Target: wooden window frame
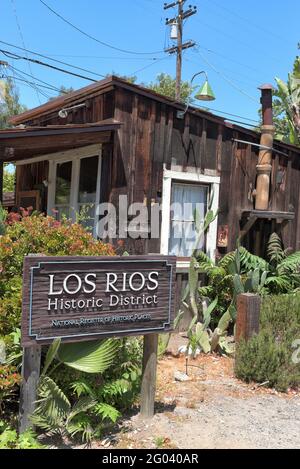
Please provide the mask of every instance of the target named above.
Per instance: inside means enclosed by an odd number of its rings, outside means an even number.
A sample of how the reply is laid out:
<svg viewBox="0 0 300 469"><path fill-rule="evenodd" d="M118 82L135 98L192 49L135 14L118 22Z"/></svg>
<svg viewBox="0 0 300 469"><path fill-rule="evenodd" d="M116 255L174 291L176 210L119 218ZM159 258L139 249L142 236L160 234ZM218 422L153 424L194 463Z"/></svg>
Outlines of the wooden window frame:
<svg viewBox="0 0 300 469"><path fill-rule="evenodd" d="M172 183L199 183L199 185L204 184L209 186L213 195L211 209L215 214L219 207L220 176L212 176L203 174L199 174L195 168L193 172L186 172L171 170L167 170L164 164L163 179L162 204L161 240L160 253L168 256L169 249L170 229L170 217L171 199ZM217 246L217 239L218 217L216 217L209 227L206 238L206 248L207 254L214 262ZM190 262L189 258L178 258L177 263L177 272L187 272L189 267Z"/></svg>

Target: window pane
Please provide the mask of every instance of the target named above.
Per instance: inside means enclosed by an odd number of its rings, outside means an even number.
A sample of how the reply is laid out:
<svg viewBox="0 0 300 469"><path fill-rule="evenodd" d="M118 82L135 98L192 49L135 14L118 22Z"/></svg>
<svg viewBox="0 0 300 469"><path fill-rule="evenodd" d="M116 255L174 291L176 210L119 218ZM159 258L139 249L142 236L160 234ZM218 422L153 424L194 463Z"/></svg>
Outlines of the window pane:
<svg viewBox="0 0 300 469"><path fill-rule="evenodd" d="M187 257L191 255L196 246L197 238L197 234L195 228L195 216L199 217L199 221L202 222L205 216L207 208L207 199L208 187L206 186L175 183L172 186L171 215L170 237L169 244L169 254L178 256L179 257ZM198 245L198 249L205 249L205 240L203 236L199 241Z"/></svg>
<svg viewBox="0 0 300 469"><path fill-rule="evenodd" d="M80 164L80 175L79 186L78 201L79 203L94 204L96 200L97 178L98 172L98 168L99 156L94 156L96 157L82 158Z"/></svg>
<svg viewBox="0 0 300 469"><path fill-rule="evenodd" d="M71 180L72 172L72 161L57 164L56 179L56 186L55 203L57 204L66 205L70 203Z"/></svg>
<svg viewBox="0 0 300 469"><path fill-rule="evenodd" d="M57 218L60 222L62 219L62 218L66 218L69 219L70 217L70 207L68 206L57 206L56 208L57 214Z"/></svg>

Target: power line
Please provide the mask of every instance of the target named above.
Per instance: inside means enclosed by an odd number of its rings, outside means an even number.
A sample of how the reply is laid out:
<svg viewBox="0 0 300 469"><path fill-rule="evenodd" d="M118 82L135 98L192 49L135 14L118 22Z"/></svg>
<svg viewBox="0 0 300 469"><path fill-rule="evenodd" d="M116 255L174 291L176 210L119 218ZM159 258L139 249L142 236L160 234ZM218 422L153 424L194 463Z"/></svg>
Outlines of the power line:
<svg viewBox="0 0 300 469"><path fill-rule="evenodd" d="M13 0L11 0L11 3L13 10L17 26L21 40L23 47L26 48L25 43L24 37L21 28L20 23L18 17L15 1ZM39 91L36 86L37 85L33 84L35 88L36 94L40 105L41 103L41 101L39 95ZM32 70L30 62L28 62L28 68L32 78L33 78Z"/></svg>
<svg viewBox="0 0 300 469"><path fill-rule="evenodd" d="M257 87L259 83L258 81L251 80L249 79L249 75L245 76L247 75L237 72L236 72L231 69L222 66L221 69L222 72L226 72L227 77L230 79L232 79L238 83L244 84L247 86L251 85L251 87ZM198 62L196 62L190 59L185 59L188 60L190 62L198 65ZM227 72L234 74L234 77L227 75ZM237 75L243 77L242 79L238 78L236 78ZM195 56L198 52L193 52Z"/></svg>
<svg viewBox="0 0 300 469"><path fill-rule="evenodd" d="M6 56L10 58L15 58L29 61L36 64L44 66L57 71L63 72L63 73L78 77L95 83L98 81L91 78L81 75L75 73L55 66L49 64L41 61L29 58L15 54L5 50L0 49L0 53L1 52Z"/></svg>
<svg viewBox="0 0 300 469"><path fill-rule="evenodd" d="M15 80L20 81L29 85L33 85L33 82L29 82L28 80L18 77L17 77L6 75L6 78L10 79L14 79ZM47 89L51 91L55 91L51 86L41 85L43 84L39 84L35 86L37 86L41 88L43 88Z"/></svg>
<svg viewBox="0 0 300 469"><path fill-rule="evenodd" d="M281 37L269 30L268 30L257 24L248 18L244 17L237 13L231 10L223 5L218 4L217 2L213 0L209 0L209 3L213 3L216 7L225 11L231 15L245 22L248 26L252 26L251 25L257 29L282 41L286 40L282 37Z"/></svg>
<svg viewBox="0 0 300 469"><path fill-rule="evenodd" d="M50 84L36 77L34 77L34 79L47 86L47 87L51 87L53 91L61 92L61 89L58 88L53 85ZM31 76L25 72L21 70L20 70L14 66L10 65L9 64L9 69L10 67L13 71L18 72L24 75L29 76Z"/></svg>
<svg viewBox="0 0 300 469"><path fill-rule="evenodd" d="M117 51L129 54L138 55L150 55L157 54L165 52L164 51L144 52L137 52L119 48L108 43L102 41L88 33L83 30L72 23L48 5L45 1L41 0L39 0L45 7L64 22L83 35L92 40L104 46Z"/></svg>
<svg viewBox="0 0 300 469"><path fill-rule="evenodd" d="M255 51L261 55L264 55L264 59L268 58L272 60L279 61L280 61L280 58L270 55L269 51L268 51L264 49L255 47L254 45L243 41L239 38L235 37L230 34L207 23L202 20L197 19L196 21L198 21L201 25L213 30L222 35L228 38L236 44L237 43L238 43L248 48L253 51Z"/></svg>
<svg viewBox="0 0 300 469"><path fill-rule="evenodd" d="M233 82L223 74L212 64L206 59L200 51L198 51L198 53L204 62L218 74L221 78L227 82L240 93L246 96L253 101L257 103L258 102L255 98L244 91L240 88Z"/></svg>
<svg viewBox="0 0 300 469"><path fill-rule="evenodd" d="M159 62L166 60L167 60L171 57L166 57L159 59L153 63L147 65L133 72L133 76L134 75L150 67Z"/></svg>
<svg viewBox="0 0 300 469"><path fill-rule="evenodd" d="M57 63L76 69L86 72L93 75L101 77L105 77L106 76L89 70L84 68L79 67L56 59L54 59L46 55L41 54L15 45L10 43L5 42L0 40L0 43L13 48L24 51L37 56L42 57Z"/></svg>
<svg viewBox="0 0 300 469"><path fill-rule="evenodd" d="M223 111L222 111L215 109L214 109L204 106L203 107L201 103L201 108L202 108L209 111L216 112L221 114L230 116L235 117L241 119L247 120L256 124L260 124L259 121L253 120L255 119L247 118L247 117L234 114Z"/></svg>
<svg viewBox="0 0 300 469"><path fill-rule="evenodd" d="M18 79L16 76L10 77L7 75L6 71L4 71L2 76L0 77L4 78L8 79L6 80L13 79L14 81L16 87L16 82ZM46 92L39 89L38 88L39 93L44 97L48 99L50 98L50 95L46 93ZM27 86L35 90L37 89L37 85L34 85L34 84L27 81L26 82L26 86ZM18 75L17 73L16 75Z"/></svg>

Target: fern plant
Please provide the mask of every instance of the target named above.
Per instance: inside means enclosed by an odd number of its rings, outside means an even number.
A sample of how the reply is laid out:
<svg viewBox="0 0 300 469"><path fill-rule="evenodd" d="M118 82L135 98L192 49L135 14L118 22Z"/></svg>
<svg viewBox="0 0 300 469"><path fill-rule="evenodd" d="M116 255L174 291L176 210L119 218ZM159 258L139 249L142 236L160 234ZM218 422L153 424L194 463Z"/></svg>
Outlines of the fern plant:
<svg viewBox="0 0 300 469"><path fill-rule="evenodd" d="M58 367L63 364L87 374L104 373L114 362L119 346L119 341L115 340L95 341L78 344L61 344L60 339L56 339L49 348L45 359L44 368L39 381L37 406L31 418L33 424L49 434L58 434L62 437L72 437L80 435L83 441L89 443L93 437L98 435L101 429L101 424L97 423L100 417L101 422L108 421L115 423L120 414L118 410L102 400L103 394L108 392L108 386L104 385L97 390L92 389L84 379L73 383L72 388L77 397L73 403L51 376Z"/></svg>

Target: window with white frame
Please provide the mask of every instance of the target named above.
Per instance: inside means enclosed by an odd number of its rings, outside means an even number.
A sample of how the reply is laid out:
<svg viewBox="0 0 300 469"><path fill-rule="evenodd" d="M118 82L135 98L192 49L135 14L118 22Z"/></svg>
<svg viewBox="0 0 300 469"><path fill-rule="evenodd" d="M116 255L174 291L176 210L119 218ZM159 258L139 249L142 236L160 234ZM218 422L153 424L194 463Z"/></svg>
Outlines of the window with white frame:
<svg viewBox="0 0 300 469"><path fill-rule="evenodd" d="M74 220L77 219L86 227L96 234L96 205L100 198L101 158L100 150L94 151L85 147L82 151L78 150L72 154L72 152L65 152L65 158L58 154L55 159L55 154L49 161L48 209L48 213L51 214L52 210L56 210L58 219L60 219L65 216Z"/></svg>
<svg viewBox="0 0 300 469"><path fill-rule="evenodd" d="M162 221L161 232L161 253L167 255L174 255L180 258L189 258L196 247L203 250L214 260L215 255L217 232L217 218L212 222L206 235L199 238L196 228L196 224L203 222L210 202L210 208L216 213L218 209L219 190L220 178L216 176L209 176L191 172L170 171L165 169L163 179ZM188 260L185 265L188 266Z"/></svg>

